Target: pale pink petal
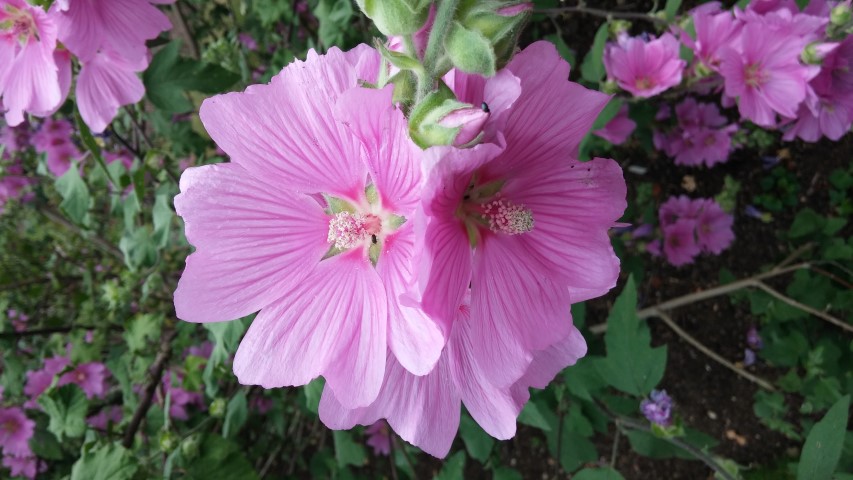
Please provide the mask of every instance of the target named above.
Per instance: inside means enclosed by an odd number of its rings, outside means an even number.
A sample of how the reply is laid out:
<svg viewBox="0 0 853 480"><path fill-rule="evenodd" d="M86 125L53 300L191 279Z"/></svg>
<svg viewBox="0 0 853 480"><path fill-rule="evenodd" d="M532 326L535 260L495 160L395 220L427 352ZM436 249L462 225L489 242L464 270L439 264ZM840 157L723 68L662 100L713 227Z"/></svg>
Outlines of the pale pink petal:
<svg viewBox="0 0 853 480"><path fill-rule="evenodd" d="M335 256L321 262L313 274L292 286L291 290L280 292L284 297L262 309L253 322L241 343L234 360L234 371L241 383L259 385L268 388L306 384L321 374L326 378L328 386L348 408L365 406L373 402L380 390L385 370L387 325L386 293L373 267L365 262L360 252L350 252Z"/></svg>
<svg viewBox="0 0 853 480"><path fill-rule="evenodd" d="M372 81L378 70L378 55L372 49L362 46L345 53L333 47L323 58L312 51L305 62L297 61L289 65L267 85L254 85L244 92L221 95L206 99L201 108L200 116L209 134L234 162L241 165L258 177L273 179L279 186L309 193L327 193L353 199L361 197L368 169L359 161L361 145L346 126L335 120L333 113L335 103L344 91L358 86L360 79ZM370 75L371 62L375 67Z"/></svg>
<svg viewBox="0 0 853 480"><path fill-rule="evenodd" d="M135 67L111 52L98 52L88 62L84 63L78 76L77 81L76 97L81 116L86 123L95 134L103 132L115 116L121 106L137 103L141 100L145 92L144 85L135 72Z"/></svg>
<svg viewBox="0 0 853 480"><path fill-rule="evenodd" d="M529 399L529 388L545 389L558 373L569 366L573 365L587 353L587 345L580 331L573 326L570 333L564 340L553 345L547 349L535 352L533 360L524 375L513 385L512 394L520 409Z"/></svg>
<svg viewBox="0 0 853 480"><path fill-rule="evenodd" d="M234 164L220 164L187 169L181 177L181 192L175 199L176 210L184 220L187 239L198 250L187 258L187 266L179 282L174 298L178 317L188 321L200 322L229 320L250 314L280 298L306 275L327 251L328 217L316 201L306 196L291 193L267 181L250 176L241 166Z"/></svg>
<svg viewBox="0 0 853 480"><path fill-rule="evenodd" d="M48 49L39 42L31 40L19 53L10 67L4 83L2 92L4 105L6 109L6 120L9 125L15 126L23 122L25 112L48 112L54 110L62 99L58 75L58 70L53 55L53 49ZM5 44L1 48L8 48Z"/></svg>

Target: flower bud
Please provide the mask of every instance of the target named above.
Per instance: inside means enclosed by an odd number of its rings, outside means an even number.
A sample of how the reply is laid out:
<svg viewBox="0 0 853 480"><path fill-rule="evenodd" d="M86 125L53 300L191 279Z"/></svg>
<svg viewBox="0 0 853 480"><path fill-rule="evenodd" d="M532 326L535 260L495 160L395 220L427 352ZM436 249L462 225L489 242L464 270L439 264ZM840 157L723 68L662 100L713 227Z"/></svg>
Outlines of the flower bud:
<svg viewBox="0 0 853 480"><path fill-rule="evenodd" d="M201 438L201 434L195 433L190 435L185 439L183 441L180 446L183 457L187 459L193 459L198 455L200 448Z"/></svg>
<svg viewBox="0 0 853 480"><path fill-rule="evenodd" d="M463 71L490 76L509 62L515 50L517 41L523 27L528 19L533 7L531 2L488 0L475 1L470 0L461 2L456 19L445 41L445 46L453 65Z"/></svg>
<svg viewBox="0 0 853 480"><path fill-rule="evenodd" d="M426 22L431 1L427 0L357 0L358 6L375 24L380 31L387 36L412 34L419 30Z"/></svg>
<svg viewBox="0 0 853 480"><path fill-rule="evenodd" d="M840 44L838 43L812 42L806 46L801 54L802 63L813 65L820 65L826 56L838 48Z"/></svg>
<svg viewBox="0 0 853 480"><path fill-rule="evenodd" d="M488 108L484 102L483 107L466 107L450 112L438 121L438 125L446 128L455 129L459 129L452 143L453 146L460 147L472 143L481 135L484 126L490 115Z"/></svg>
<svg viewBox="0 0 853 480"><path fill-rule="evenodd" d="M832 25L840 26L844 26L851 22L851 19L853 19L853 13L851 13L851 8L849 4L845 2L837 5L832 8L830 15L830 21Z"/></svg>
<svg viewBox="0 0 853 480"><path fill-rule="evenodd" d="M215 398L211 403L209 407L209 413L212 417L217 418L221 418L224 416L226 409L226 403L225 399L221 398Z"/></svg>
<svg viewBox="0 0 853 480"><path fill-rule="evenodd" d="M172 432L168 430L162 430L159 435L158 439L158 443L161 451L166 452L170 452L174 450L178 445L178 437Z"/></svg>

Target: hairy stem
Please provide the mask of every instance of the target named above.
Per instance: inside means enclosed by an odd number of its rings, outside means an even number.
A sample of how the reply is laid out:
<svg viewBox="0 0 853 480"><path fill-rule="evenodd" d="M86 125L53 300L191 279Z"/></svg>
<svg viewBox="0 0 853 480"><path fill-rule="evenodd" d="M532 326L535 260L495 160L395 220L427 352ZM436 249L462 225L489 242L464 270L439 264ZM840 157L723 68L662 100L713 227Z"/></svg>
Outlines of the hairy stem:
<svg viewBox="0 0 853 480"><path fill-rule="evenodd" d="M438 60L442 50L444 40L448 33L458 5L458 0L441 0L438 5L434 23L429 36L423 60L426 75L418 75L418 79L416 103L421 101L433 88L433 83L438 72L436 70Z"/></svg>

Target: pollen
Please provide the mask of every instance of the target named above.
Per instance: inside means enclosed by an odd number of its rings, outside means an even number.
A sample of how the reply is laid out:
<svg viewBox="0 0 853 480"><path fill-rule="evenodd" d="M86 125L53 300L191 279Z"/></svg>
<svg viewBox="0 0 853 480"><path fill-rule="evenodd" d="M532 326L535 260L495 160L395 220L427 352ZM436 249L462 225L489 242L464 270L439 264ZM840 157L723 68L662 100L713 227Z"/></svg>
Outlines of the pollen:
<svg viewBox="0 0 853 480"><path fill-rule="evenodd" d="M327 241L339 250L346 250L355 247L368 238L372 238L381 231L381 221L376 215L368 214L345 212L338 212L329 220L329 229Z"/></svg>
<svg viewBox="0 0 853 480"><path fill-rule="evenodd" d="M510 235L515 235L525 233L531 231L534 226L534 218L531 210L526 208L522 205L517 205L504 199L498 199L490 202L484 206L483 212L489 223L490 230L497 233L502 233Z"/></svg>

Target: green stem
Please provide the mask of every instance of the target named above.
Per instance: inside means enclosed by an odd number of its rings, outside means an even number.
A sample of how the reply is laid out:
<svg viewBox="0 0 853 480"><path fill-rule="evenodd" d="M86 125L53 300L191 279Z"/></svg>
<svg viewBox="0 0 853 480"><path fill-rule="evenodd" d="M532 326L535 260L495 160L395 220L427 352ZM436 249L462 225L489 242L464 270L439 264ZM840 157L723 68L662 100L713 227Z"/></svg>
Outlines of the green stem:
<svg viewBox="0 0 853 480"><path fill-rule="evenodd" d="M432 89L437 72L436 73L437 62L442 50L444 40L448 33L458 5L459 0L441 0L438 5L434 23L429 36L423 62L425 74L418 76L418 85L416 102L420 102Z"/></svg>

